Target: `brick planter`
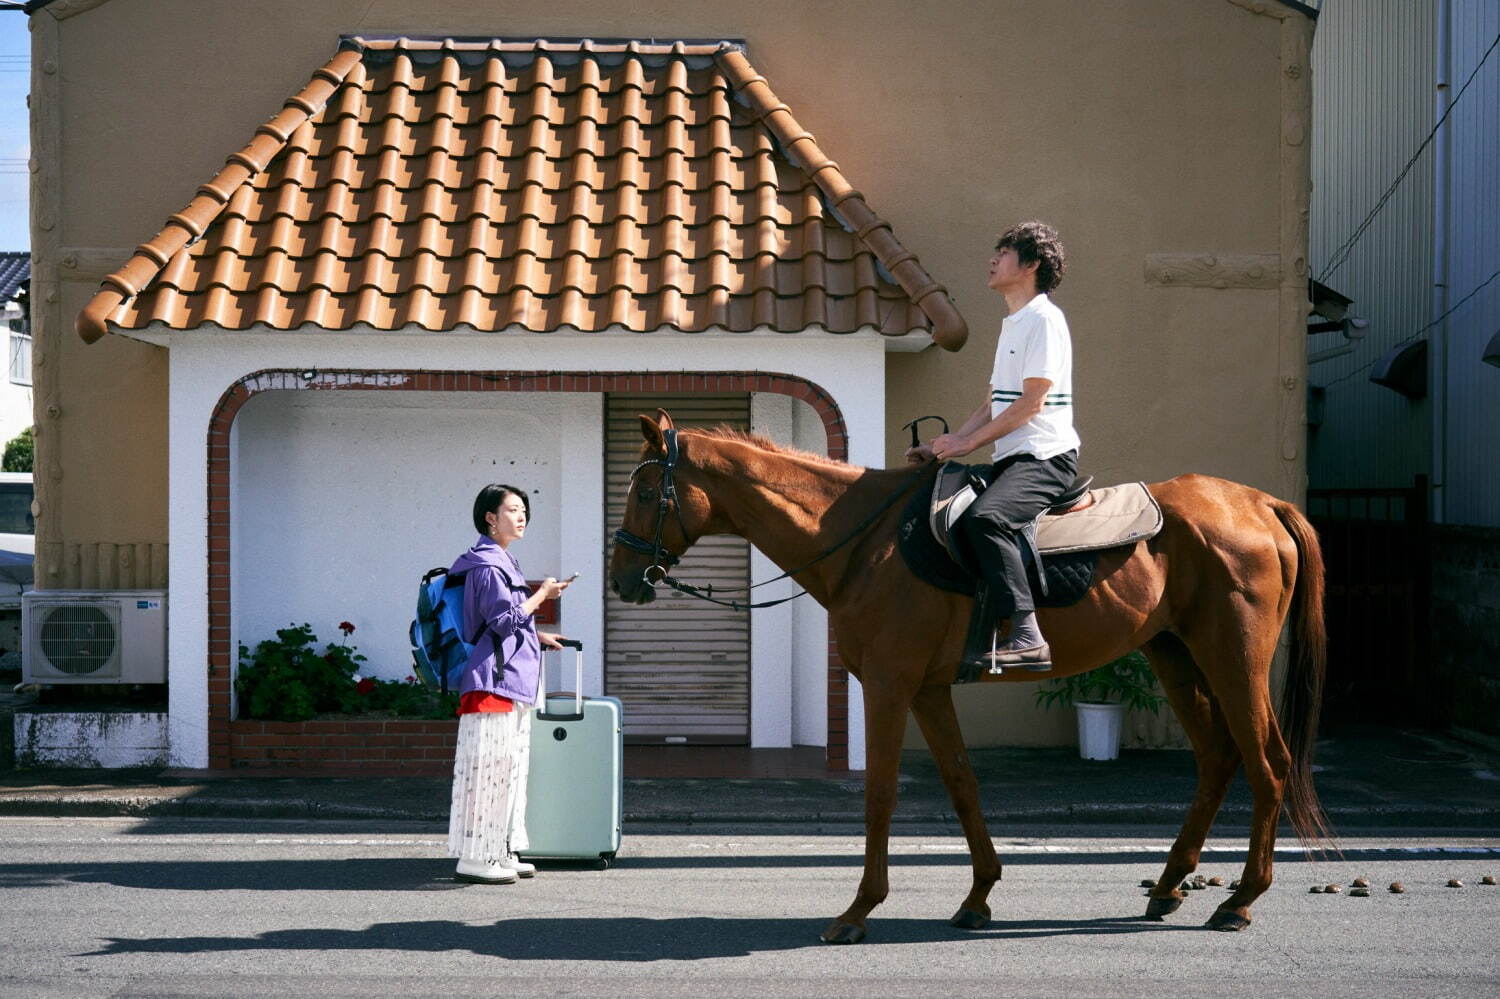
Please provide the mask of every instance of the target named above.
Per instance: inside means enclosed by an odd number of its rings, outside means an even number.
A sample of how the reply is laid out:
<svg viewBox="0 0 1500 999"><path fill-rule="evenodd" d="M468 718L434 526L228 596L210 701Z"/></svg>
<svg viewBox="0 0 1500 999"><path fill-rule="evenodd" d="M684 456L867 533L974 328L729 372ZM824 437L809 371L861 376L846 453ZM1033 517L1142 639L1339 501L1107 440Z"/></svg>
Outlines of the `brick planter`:
<svg viewBox="0 0 1500 999"><path fill-rule="evenodd" d="M458 728L458 720L355 719L335 721L286 722L242 720L229 722L230 764L233 769L259 771L267 775L390 776L444 776L451 775Z"/></svg>

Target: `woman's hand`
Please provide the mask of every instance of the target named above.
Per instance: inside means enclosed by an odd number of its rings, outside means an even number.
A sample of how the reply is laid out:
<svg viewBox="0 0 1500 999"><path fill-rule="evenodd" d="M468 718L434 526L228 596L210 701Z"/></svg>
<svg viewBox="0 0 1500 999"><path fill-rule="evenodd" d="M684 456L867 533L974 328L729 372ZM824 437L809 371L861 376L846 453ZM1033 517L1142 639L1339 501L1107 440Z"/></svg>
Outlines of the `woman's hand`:
<svg viewBox="0 0 1500 999"><path fill-rule="evenodd" d="M956 433L944 433L933 439L930 445L931 452L936 459L943 461L963 457L974 450L974 446L965 435Z"/></svg>
<svg viewBox="0 0 1500 999"><path fill-rule="evenodd" d="M548 650L559 650L563 648L559 641L566 636L558 634L538 631L537 636L540 642L541 648Z"/></svg>
<svg viewBox="0 0 1500 999"><path fill-rule="evenodd" d="M536 594L544 601L557 599L567 587L571 585L571 581L560 581L548 575L539 585Z"/></svg>
<svg viewBox="0 0 1500 999"><path fill-rule="evenodd" d="M935 457L930 445L923 444L912 448L908 448L905 453L905 458L908 464L921 464L934 461Z"/></svg>

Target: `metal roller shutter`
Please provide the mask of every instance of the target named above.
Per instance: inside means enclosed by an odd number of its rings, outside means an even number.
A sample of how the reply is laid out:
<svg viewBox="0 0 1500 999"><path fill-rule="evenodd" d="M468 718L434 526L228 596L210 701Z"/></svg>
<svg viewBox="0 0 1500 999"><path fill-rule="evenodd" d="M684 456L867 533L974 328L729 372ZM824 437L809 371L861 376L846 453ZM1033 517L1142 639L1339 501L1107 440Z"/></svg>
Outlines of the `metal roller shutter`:
<svg viewBox="0 0 1500 999"><path fill-rule="evenodd" d="M661 587L656 602L642 606L628 605L608 593L606 601L605 691L623 702L626 740L638 743L748 744L749 731L750 622L748 614L700 601ZM609 394L606 401L606 539L620 526L631 471L637 463L642 441L638 416L664 408L681 428L720 426L750 429L749 394L719 394ZM742 539L728 536L703 538L687 554L673 574L696 585L711 584L716 588L743 588L749 584L749 544Z"/></svg>

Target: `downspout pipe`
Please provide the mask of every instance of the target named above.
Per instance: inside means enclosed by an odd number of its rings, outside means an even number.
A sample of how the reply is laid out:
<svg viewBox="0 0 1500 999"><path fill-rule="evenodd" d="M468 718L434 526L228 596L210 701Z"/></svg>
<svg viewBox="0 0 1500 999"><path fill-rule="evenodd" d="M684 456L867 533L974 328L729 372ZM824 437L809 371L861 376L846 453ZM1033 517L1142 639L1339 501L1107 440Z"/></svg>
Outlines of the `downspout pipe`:
<svg viewBox="0 0 1500 999"><path fill-rule="evenodd" d="M1434 116L1442 122L1433 145L1432 316L1435 323L1430 332L1428 357L1430 433L1430 520L1434 523L1444 523L1448 410L1447 390L1448 324L1446 319L1438 319L1449 310L1449 244L1451 121L1444 119L1451 99L1452 57L1452 0L1438 0L1436 7L1436 78Z"/></svg>

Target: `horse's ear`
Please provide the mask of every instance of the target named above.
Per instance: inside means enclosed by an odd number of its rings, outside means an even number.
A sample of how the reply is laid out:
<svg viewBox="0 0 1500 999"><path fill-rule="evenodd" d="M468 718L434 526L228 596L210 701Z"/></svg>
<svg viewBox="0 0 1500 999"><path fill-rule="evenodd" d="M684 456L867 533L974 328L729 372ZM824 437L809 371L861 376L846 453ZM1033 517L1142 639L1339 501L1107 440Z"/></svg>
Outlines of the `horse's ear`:
<svg viewBox="0 0 1500 999"><path fill-rule="evenodd" d="M654 449L665 452L666 448L662 428L651 418L643 414L639 418L644 441Z"/></svg>
<svg viewBox="0 0 1500 999"><path fill-rule="evenodd" d="M672 419L665 409L657 408L657 421L660 429L664 431L676 428Z"/></svg>

